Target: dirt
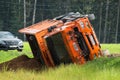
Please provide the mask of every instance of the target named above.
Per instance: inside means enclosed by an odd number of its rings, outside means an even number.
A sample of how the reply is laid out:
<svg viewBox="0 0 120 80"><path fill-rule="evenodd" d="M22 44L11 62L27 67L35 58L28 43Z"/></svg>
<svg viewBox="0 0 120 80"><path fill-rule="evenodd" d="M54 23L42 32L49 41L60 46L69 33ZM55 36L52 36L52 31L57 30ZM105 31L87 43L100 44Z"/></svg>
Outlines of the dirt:
<svg viewBox="0 0 120 80"><path fill-rule="evenodd" d="M111 57L109 58L114 57L120 57L120 53L115 53L107 55L107 57Z"/></svg>
<svg viewBox="0 0 120 80"><path fill-rule="evenodd" d="M41 70L41 68L42 68L40 63L35 59L33 58L29 58L25 55L21 55L23 56L20 56L11 60L7 62L1 63L0 66L0 70L4 69L7 70L15 70L19 69L32 70Z"/></svg>
<svg viewBox="0 0 120 80"><path fill-rule="evenodd" d="M108 58L116 57L120 57L120 53L110 53L108 49L104 50L102 50L102 53L103 57L110 57Z"/></svg>

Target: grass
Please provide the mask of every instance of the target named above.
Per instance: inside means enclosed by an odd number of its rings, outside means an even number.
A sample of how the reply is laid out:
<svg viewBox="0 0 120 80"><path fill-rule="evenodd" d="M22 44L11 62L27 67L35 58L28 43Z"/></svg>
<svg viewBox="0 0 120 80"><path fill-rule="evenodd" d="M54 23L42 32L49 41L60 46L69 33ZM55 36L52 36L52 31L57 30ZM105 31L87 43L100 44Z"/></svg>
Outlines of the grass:
<svg viewBox="0 0 120 80"><path fill-rule="evenodd" d="M45 69L47 70L41 72L29 71L24 70L12 71L3 71L0 73L0 77L1 79L10 80L119 80L120 76L119 77L120 71L120 67L119 69L120 63L118 65L118 62L120 62L120 59L118 58L112 58L114 59L106 58L99 58L101 59L97 59L93 61L86 63L88 64L80 65L73 64L67 65L60 65L59 67L52 69L54 68L49 69Z"/></svg>
<svg viewBox="0 0 120 80"><path fill-rule="evenodd" d="M101 44L101 46L103 50L107 49L111 52L109 53L120 53L120 44Z"/></svg>
<svg viewBox="0 0 120 80"><path fill-rule="evenodd" d="M0 79L3 80L1 79L8 80L119 80L120 78L119 73L120 75L120 59L119 57L117 58L102 58L96 59L92 61L90 61L83 65L79 65L73 64L65 65L61 64L59 67L46 69L40 72L32 71L23 70L23 69L16 71L8 71L4 70L0 72ZM119 49L120 44L102 44L102 49L107 49L112 53L120 53L120 47ZM32 57L30 50L28 47L29 47L27 43L25 43L25 46L28 46L24 48L26 49L21 53L17 53L16 51L12 51L16 53L15 54L10 52L13 52L11 51L7 54L7 51L5 54L10 56L9 54L11 54L11 56L16 56L23 54L25 54L31 57ZM3 50L2 52L4 52Z"/></svg>

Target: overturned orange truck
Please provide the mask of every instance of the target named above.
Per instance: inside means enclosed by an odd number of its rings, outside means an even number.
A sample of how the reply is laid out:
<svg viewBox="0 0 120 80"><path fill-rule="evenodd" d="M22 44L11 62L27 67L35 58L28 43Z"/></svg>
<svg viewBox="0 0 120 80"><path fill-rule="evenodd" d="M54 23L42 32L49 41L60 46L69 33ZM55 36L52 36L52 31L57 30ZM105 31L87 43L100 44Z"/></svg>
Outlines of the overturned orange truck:
<svg viewBox="0 0 120 80"><path fill-rule="evenodd" d="M20 33L24 33L30 45L32 52L34 56L42 65L47 65L45 66L52 67L58 65L62 63L66 64L69 63L73 63L82 64L89 60L93 60L93 59L102 55L101 51L100 44L97 39L96 35L92 26L89 20L90 19L94 19L94 15L93 14L87 15L83 15L78 12L74 13L75 12L70 12L70 13L59 16L52 19L45 20L38 23L34 24L30 26L19 30Z"/></svg>

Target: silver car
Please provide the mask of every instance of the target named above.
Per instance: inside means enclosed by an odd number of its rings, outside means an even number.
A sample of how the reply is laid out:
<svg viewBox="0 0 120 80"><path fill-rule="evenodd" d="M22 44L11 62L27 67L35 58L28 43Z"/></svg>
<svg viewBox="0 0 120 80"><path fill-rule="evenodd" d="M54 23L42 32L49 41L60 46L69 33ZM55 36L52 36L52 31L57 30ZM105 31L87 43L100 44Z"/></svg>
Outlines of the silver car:
<svg viewBox="0 0 120 80"><path fill-rule="evenodd" d="M23 49L23 41L20 39L19 39L12 34L11 32L5 31L0 31L0 50L6 50L4 51L11 50L15 50L15 49L19 51L22 51Z"/></svg>

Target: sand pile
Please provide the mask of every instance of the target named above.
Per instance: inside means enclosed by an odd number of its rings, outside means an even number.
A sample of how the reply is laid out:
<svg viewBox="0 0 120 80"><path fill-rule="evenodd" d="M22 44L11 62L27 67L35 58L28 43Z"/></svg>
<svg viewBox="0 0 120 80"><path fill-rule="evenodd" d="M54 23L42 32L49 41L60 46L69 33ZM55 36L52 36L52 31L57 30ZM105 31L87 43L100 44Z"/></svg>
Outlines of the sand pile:
<svg viewBox="0 0 120 80"><path fill-rule="evenodd" d="M25 55L21 55L23 56L20 56L11 60L0 64L0 70L4 69L9 70L14 70L21 69L34 70L40 70L41 69L41 65L37 60L33 58L29 58Z"/></svg>

